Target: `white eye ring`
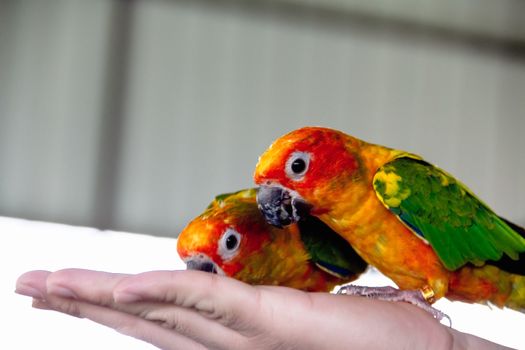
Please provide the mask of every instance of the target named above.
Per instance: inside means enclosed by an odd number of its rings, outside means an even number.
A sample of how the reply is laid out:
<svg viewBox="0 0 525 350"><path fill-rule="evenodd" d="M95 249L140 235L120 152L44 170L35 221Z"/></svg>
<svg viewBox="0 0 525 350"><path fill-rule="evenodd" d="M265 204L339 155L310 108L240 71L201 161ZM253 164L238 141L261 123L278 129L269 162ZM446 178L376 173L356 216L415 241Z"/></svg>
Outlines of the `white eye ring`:
<svg viewBox="0 0 525 350"><path fill-rule="evenodd" d="M218 253L224 261L230 260L238 254L242 236L239 232L232 228L227 228L224 232L220 238L218 244Z"/></svg>
<svg viewBox="0 0 525 350"><path fill-rule="evenodd" d="M285 170L286 174L291 180L298 181L303 180L304 176L308 170L311 156L310 157L310 153L304 152L293 152L288 159L285 165Z"/></svg>

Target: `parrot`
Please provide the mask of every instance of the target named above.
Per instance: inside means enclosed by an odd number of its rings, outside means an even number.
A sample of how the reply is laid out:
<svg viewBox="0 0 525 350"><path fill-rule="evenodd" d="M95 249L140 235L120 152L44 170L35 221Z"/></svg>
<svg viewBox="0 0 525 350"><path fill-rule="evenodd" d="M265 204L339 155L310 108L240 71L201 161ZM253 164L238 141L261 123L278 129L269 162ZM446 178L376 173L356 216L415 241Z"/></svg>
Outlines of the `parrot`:
<svg viewBox="0 0 525 350"><path fill-rule="evenodd" d="M281 229L268 224L259 210L256 201L256 189L252 188L216 196L203 213L189 222L179 235L177 241L177 251L182 260L186 263L187 269L204 271L231 277L253 285L278 285L311 292L328 292L338 285L355 280L368 266L344 239L332 231L316 217L307 217L299 223L290 225Z"/></svg>
<svg viewBox="0 0 525 350"><path fill-rule="evenodd" d="M437 300L444 297L450 300L494 305L525 312L525 230L496 214L469 189L447 172L412 153L366 142L337 130L323 127L302 127L276 139L259 158L254 173L254 181L259 187L257 198L259 208L269 223L277 227L286 227L301 221L305 215L317 217L350 244L366 263L376 268L395 283L398 288L345 285L340 290L340 294L361 295L385 300L410 302L422 308L441 320L444 314L430 306Z"/></svg>

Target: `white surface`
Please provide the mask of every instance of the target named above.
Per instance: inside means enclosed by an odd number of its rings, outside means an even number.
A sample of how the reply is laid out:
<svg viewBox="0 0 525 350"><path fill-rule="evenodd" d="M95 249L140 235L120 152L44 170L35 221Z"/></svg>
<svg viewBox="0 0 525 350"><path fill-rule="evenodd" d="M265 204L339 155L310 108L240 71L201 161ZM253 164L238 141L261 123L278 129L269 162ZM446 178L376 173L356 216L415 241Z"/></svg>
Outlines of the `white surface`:
<svg viewBox="0 0 525 350"><path fill-rule="evenodd" d="M136 350L157 348L138 340L124 336L110 329L86 320L78 319L57 313L32 309L30 299L13 293L17 277L25 271L37 269L54 270L71 267L75 267L116 272L136 273L150 270L171 269L184 269L184 265L178 258L176 250L176 240L136 234L104 231L88 228L22 220L0 217L1 254L4 267L1 282L1 309L8 314L4 319L9 321L9 332L3 332L0 342L1 349L116 349Z"/></svg>
<svg viewBox="0 0 525 350"><path fill-rule="evenodd" d="M13 293L16 279L23 272L34 269L56 270L61 268L76 267L116 272L138 273L144 271L162 269L181 269L185 267L178 258L175 240L144 235L109 231L102 232L94 229L0 217L0 243L3 266L3 277L1 281L1 308L9 325L8 331L3 333L0 342L0 348L19 349L32 349L36 348L51 349L152 349L152 345L118 334L112 330L96 324L57 313L32 309L30 299ZM486 338L498 343L520 349L525 349L525 339L519 330L525 325L525 314L507 310L491 309L485 306L440 300L435 306L452 317L454 328ZM371 272L362 277L358 282L364 285L385 285L389 281L377 273Z"/></svg>

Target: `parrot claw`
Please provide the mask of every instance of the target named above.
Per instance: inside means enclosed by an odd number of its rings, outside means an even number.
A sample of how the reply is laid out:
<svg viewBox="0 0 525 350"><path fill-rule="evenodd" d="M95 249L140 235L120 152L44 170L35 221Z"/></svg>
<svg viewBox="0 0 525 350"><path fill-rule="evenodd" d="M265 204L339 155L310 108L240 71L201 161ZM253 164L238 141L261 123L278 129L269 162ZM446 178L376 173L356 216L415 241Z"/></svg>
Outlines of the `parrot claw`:
<svg viewBox="0 0 525 350"><path fill-rule="evenodd" d="M430 304L421 290L400 290L389 286L381 287L371 287L352 285L350 284L342 286L337 290L337 294L360 296L387 301L395 301L393 302L401 301L410 303L426 311L439 321L443 319L447 319L451 328L452 323L451 318L441 311L431 306Z"/></svg>

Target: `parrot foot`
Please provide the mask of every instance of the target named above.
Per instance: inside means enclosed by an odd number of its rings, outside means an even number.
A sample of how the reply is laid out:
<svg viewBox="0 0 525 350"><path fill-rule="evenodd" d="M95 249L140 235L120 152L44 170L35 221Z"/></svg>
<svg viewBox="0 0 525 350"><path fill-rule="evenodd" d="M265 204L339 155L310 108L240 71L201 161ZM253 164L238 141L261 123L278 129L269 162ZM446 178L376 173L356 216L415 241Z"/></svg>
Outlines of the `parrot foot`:
<svg viewBox="0 0 525 350"><path fill-rule="evenodd" d="M449 327L451 327L452 322L450 317L441 311L431 306L431 304L427 301L429 300L428 291L424 290L401 290L389 286L381 287L370 287L353 285L349 284L350 285L343 285L338 289L337 294L360 296L387 301L395 301L393 302L401 301L410 303L428 312L435 318L440 321L443 319L447 319L449 323Z"/></svg>

